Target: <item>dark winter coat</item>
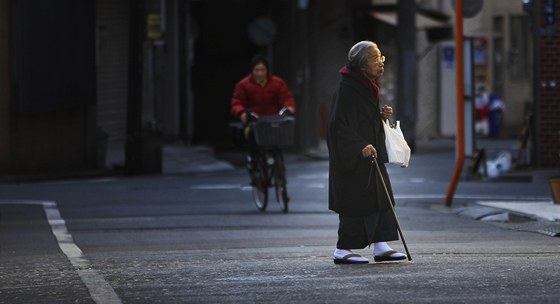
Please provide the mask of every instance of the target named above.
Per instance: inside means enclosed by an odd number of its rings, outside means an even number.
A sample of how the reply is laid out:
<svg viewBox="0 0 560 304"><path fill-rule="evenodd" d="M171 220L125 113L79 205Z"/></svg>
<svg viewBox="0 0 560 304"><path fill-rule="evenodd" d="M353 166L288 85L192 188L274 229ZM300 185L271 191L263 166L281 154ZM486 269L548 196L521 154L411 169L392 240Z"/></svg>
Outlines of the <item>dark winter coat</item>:
<svg viewBox="0 0 560 304"><path fill-rule="evenodd" d="M389 209L387 196L372 160L364 158L360 151L371 143L377 151L379 164L392 197L392 191L387 173L384 165L388 160L385 144L385 137L380 110L377 85L358 73L345 67L340 70L341 78L338 89L334 95L329 114L327 134L327 143L329 151L329 209L343 215L362 216Z"/></svg>

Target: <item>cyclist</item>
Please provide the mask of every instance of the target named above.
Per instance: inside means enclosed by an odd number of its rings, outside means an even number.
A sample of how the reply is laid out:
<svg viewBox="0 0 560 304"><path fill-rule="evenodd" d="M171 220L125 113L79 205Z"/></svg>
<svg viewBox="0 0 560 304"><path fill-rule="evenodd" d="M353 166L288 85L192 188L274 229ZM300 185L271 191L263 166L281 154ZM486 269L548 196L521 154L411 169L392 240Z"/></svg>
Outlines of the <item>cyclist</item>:
<svg viewBox="0 0 560 304"><path fill-rule="evenodd" d="M251 174L255 165L253 161L258 150L252 133L248 127L248 123L255 120L260 116L277 115L293 115L295 112L295 101L287 85L283 79L272 74L270 70L268 61L265 56L259 54L252 58L250 67L252 72L240 80L235 86L231 101L231 111L232 115L240 120L245 128L245 136L248 146L248 155L247 164ZM251 177L253 180L253 173Z"/></svg>

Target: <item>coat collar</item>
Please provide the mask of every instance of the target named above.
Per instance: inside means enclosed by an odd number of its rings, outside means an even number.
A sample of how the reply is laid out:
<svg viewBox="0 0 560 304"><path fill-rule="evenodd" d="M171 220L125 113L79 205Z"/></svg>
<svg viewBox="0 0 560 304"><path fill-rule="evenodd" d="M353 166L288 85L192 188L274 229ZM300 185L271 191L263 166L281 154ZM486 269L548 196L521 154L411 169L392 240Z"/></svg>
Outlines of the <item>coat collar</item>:
<svg viewBox="0 0 560 304"><path fill-rule="evenodd" d="M347 66L343 66L339 71L340 74L348 76L356 80L363 85L369 90L375 91L376 95L379 95L380 89L380 88L377 83L376 80L370 80L364 76L360 73Z"/></svg>
<svg viewBox="0 0 560 304"><path fill-rule="evenodd" d="M249 79L250 82L252 83L260 86L260 84L258 84L254 78L253 74L252 73L248 75ZM271 72L269 71L267 74L267 80L265 84L265 86L270 83L271 80L273 76Z"/></svg>

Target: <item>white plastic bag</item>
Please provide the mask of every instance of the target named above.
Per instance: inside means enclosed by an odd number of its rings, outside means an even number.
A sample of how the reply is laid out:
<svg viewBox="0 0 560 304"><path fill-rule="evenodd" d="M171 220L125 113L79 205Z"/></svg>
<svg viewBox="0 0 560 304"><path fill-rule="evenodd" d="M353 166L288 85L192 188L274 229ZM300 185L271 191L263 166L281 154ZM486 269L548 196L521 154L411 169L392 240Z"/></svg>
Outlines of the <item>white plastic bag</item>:
<svg viewBox="0 0 560 304"><path fill-rule="evenodd" d="M508 171L511 169L511 165L512 159L511 153L507 152L508 151L504 151L499 154L497 158L493 160L487 160L486 165L487 174L490 178L494 178L499 176L499 175Z"/></svg>
<svg viewBox="0 0 560 304"><path fill-rule="evenodd" d="M385 133L385 142L390 165L391 163L403 167L408 167L411 154L411 150L406 141L400 127L400 121L396 121L396 124L394 128L390 126L388 120L383 120L383 125Z"/></svg>

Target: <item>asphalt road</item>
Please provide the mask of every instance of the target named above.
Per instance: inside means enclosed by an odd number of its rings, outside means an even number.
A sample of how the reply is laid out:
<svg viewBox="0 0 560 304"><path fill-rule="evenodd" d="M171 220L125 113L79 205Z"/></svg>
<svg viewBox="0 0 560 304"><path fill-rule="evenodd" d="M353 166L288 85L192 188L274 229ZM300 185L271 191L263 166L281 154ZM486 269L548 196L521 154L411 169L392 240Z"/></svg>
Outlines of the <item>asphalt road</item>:
<svg viewBox="0 0 560 304"><path fill-rule="evenodd" d="M299 155L287 156L290 198L290 213L284 215L273 200L266 212L258 212L252 201L246 173L241 167L231 170L130 178L122 177L0 185L0 303L357 303L558 303L560 299L560 243L558 238L515 229L517 223L496 223L479 221L459 214L461 210L471 208L477 200L543 200L551 198L547 184L508 182L461 182L452 208L442 206L454 162L452 153L432 151L415 155L409 169L389 168L397 202L397 212L413 260L396 263L374 263L369 249L357 251L372 260L368 265L334 265L332 255L337 235L337 216L327 209L327 161L310 159ZM400 242L393 242L393 248L404 250Z"/></svg>

